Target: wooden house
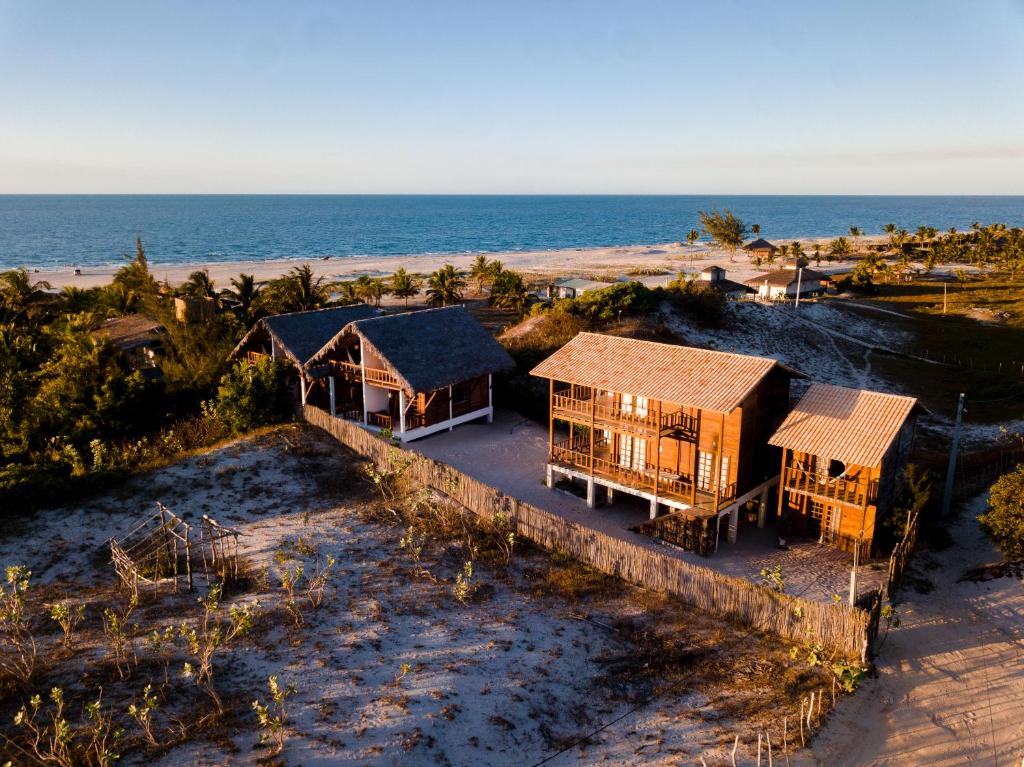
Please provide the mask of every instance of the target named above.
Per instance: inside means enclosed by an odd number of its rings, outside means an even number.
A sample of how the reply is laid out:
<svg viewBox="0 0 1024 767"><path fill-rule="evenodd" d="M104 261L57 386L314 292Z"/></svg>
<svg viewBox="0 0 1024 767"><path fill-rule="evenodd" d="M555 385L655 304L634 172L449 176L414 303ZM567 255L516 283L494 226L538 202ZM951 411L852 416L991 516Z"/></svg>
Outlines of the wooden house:
<svg viewBox="0 0 1024 767"><path fill-rule="evenodd" d="M573 299L591 291L607 288L615 283L602 282L578 278L567 278L550 283L547 288L547 297L555 299Z"/></svg>
<svg viewBox="0 0 1024 767"><path fill-rule="evenodd" d="M817 537L821 541L851 551L860 543L862 555L869 556L875 547L877 523L891 511L900 477L912 447L916 413L921 409L915 398L814 383L768 442L783 450L778 512L786 527L794 533Z"/></svg>
<svg viewBox="0 0 1024 767"><path fill-rule="evenodd" d="M745 284L755 290L759 299L766 300L788 300L797 297L806 298L824 294L831 280L827 275L805 268L803 269L783 269L756 276L746 281Z"/></svg>
<svg viewBox="0 0 1024 767"><path fill-rule="evenodd" d="M212 297L206 296L185 296L174 298L175 316L178 322L186 324L211 322L216 315L216 303Z"/></svg>
<svg viewBox="0 0 1024 767"><path fill-rule="evenodd" d="M698 277L698 280L721 292L727 297L733 299L739 299L755 292L751 287L728 279L726 270L722 267L715 265L703 267Z"/></svg>
<svg viewBox="0 0 1024 767"><path fill-rule="evenodd" d="M159 366L159 358L162 351L166 329L161 323L138 313L107 319L92 331L92 336L98 340L107 341L119 350L127 366L133 370L138 370L151 377L158 377L163 374Z"/></svg>
<svg viewBox="0 0 1024 767"><path fill-rule="evenodd" d="M582 332L532 371L533 375L548 379L550 400L547 481L550 487L555 474L586 480L588 506L597 504L596 487L603 487L608 501L619 491L649 500L652 519L662 506L716 520L724 513L730 517L730 540L734 540L739 505L770 490L777 476L778 451L768 446L768 438L784 420L788 411L790 379L800 374L772 359Z"/></svg>
<svg viewBox="0 0 1024 767"><path fill-rule="evenodd" d="M759 257L764 260L773 259L780 249L772 243L763 238L758 238L742 246L742 249L748 253L753 258Z"/></svg>
<svg viewBox="0 0 1024 767"><path fill-rule="evenodd" d="M453 306L356 320L349 323L323 345L305 365L305 377L311 382L303 400L319 406L336 416L357 421L372 429L390 429L403 443L477 419L493 417L492 374L515 366L505 350L463 306Z"/></svg>
<svg viewBox="0 0 1024 767"><path fill-rule="evenodd" d="M290 363L296 371L295 394L297 401L303 401L307 383L304 366L310 358L352 321L376 316L379 312L366 304L357 304L347 306L275 315L263 318L256 322L231 353L230 358L235 360L244 359L253 362L268 358Z"/></svg>

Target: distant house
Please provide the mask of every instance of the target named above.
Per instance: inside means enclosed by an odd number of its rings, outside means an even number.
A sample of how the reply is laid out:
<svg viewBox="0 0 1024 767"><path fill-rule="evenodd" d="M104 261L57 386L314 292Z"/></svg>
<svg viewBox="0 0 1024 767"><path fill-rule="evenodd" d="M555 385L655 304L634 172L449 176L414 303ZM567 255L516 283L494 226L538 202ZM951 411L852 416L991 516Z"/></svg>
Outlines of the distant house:
<svg viewBox="0 0 1024 767"><path fill-rule="evenodd" d="M130 314L120 317L112 318L105 321L92 331L92 335L98 339L106 340L121 351L130 367L154 375L162 375L158 363L158 356L163 347L163 341L166 331L163 325L155 320L140 314Z"/></svg>
<svg viewBox="0 0 1024 767"><path fill-rule="evenodd" d="M208 296L174 297L175 315L178 321L186 324L211 321L216 313L216 307L214 299Z"/></svg>
<svg viewBox="0 0 1024 767"><path fill-rule="evenodd" d="M567 298L572 299L580 296L587 292L606 288L615 283L603 282L578 278L567 278L550 283L547 288L547 297L563 299Z"/></svg>
<svg viewBox="0 0 1024 767"><path fill-rule="evenodd" d="M325 342L304 366L309 386L303 393L303 402L321 407L336 416L357 421L372 429L390 429L403 443L480 418L493 419L492 374L514 367L514 363L505 350L464 307L456 306L354 320Z"/></svg>
<svg viewBox="0 0 1024 767"><path fill-rule="evenodd" d="M734 540L739 505L755 494L769 491L778 467L778 452L768 446L768 438L783 421L788 411L790 378L803 376L773 359L589 333L581 333L531 371L532 375L549 380L550 418L547 476L549 487L555 474L586 480L588 506L597 504L596 487L604 487L608 500L618 491L649 500L651 519L664 507L717 523L720 515L731 517L730 540Z"/></svg>
<svg viewBox="0 0 1024 767"><path fill-rule="evenodd" d="M780 249L770 242L762 238L758 238L744 245L742 249L747 252L753 257L759 257L763 259L767 259L774 256Z"/></svg>
<svg viewBox="0 0 1024 767"><path fill-rule="evenodd" d="M780 517L788 518L788 525L793 532L814 537L848 551L860 544L864 555L869 557L876 542L877 523L891 512L897 490L897 483L912 447L916 414L922 409L915 398L814 383L770 439L769 444L783 449L779 504Z"/></svg>
<svg viewBox="0 0 1024 767"><path fill-rule="evenodd" d="M806 268L802 269L784 269L760 275L745 281L745 284L756 291L758 298L766 300L782 300L795 298L798 294L802 298L824 294L830 281L830 277L818 272Z"/></svg>
<svg viewBox="0 0 1024 767"><path fill-rule="evenodd" d="M752 288L743 284L735 282L726 278L726 269L713 264L702 269L697 279L724 293L729 298L738 299L756 291Z"/></svg>

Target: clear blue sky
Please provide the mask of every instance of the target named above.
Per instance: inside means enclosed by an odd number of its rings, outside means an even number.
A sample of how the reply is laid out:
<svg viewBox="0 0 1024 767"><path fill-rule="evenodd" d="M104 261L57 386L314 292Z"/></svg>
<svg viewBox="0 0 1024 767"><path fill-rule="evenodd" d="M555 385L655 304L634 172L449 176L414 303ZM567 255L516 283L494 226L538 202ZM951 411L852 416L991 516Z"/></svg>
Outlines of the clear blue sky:
<svg viewBox="0 0 1024 767"><path fill-rule="evenodd" d="M102 2L0 1L0 192L831 193L1024 194L1024 5L1021 0L732 2L496 2L492 0L388 2Z"/></svg>

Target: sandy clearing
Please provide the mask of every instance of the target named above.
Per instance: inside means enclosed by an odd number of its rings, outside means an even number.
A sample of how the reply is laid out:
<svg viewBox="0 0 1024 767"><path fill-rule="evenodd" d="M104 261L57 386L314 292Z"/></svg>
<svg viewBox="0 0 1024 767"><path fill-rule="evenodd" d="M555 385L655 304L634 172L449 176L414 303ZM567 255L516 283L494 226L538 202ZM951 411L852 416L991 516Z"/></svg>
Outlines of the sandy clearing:
<svg viewBox="0 0 1024 767"><path fill-rule="evenodd" d="M999 560L998 554L980 531L975 517L987 502L983 495L966 504L952 533L957 543L946 552L918 554L913 570L935 583L935 590L925 596L906 591L898 608L903 625L891 632L878 659L879 677L867 684L850 705L838 711L816 742L814 752L819 764L856 767L894 767L898 765L1019 767L1024 757L1024 583L1011 577L982 583L956 582L967 568Z"/></svg>

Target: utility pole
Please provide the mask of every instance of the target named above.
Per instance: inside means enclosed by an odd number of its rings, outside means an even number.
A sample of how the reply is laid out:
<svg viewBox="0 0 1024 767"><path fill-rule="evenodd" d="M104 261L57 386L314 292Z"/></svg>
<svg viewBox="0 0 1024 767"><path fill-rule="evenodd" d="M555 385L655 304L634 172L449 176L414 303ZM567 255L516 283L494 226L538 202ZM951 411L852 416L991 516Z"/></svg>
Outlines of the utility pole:
<svg viewBox="0 0 1024 767"><path fill-rule="evenodd" d="M959 395L954 428L946 478L942 509L943 518L947 518L950 512L955 475L960 429L964 410L965 394L961 392Z"/></svg>
<svg viewBox="0 0 1024 767"><path fill-rule="evenodd" d="M800 297L802 278L802 266L798 270L798 275L796 296L794 309L798 309Z"/></svg>

